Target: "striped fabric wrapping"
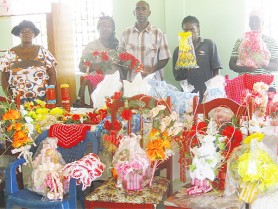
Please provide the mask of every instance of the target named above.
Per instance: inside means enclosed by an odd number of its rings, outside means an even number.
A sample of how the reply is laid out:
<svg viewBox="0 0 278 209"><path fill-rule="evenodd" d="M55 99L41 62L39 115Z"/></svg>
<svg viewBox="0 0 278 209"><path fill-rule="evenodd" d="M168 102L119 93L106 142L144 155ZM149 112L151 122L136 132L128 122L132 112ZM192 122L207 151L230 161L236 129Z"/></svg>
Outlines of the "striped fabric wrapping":
<svg viewBox="0 0 278 209"><path fill-rule="evenodd" d="M257 185L253 183L251 185L251 183L249 184L244 187L243 188L241 192L240 193L239 198L247 203L249 203L249 204L253 202L257 197L259 193L259 191Z"/></svg>
<svg viewBox="0 0 278 209"><path fill-rule="evenodd" d="M142 190L143 186L142 187L143 181L143 177L144 177L143 175L138 173L139 172L133 172L129 173L130 174L124 176L124 185L127 191L128 190L140 190L138 191Z"/></svg>

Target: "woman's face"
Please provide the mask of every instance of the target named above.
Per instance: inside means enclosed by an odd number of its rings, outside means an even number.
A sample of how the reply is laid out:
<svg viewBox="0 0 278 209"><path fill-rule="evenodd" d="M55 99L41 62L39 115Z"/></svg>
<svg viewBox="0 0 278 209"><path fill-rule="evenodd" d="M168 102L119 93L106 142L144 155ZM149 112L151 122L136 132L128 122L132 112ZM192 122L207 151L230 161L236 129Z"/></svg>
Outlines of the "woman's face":
<svg viewBox="0 0 278 209"><path fill-rule="evenodd" d="M20 34L21 42L24 43L32 43L32 41L34 37L34 31L30 28L23 28L20 30Z"/></svg>
<svg viewBox="0 0 278 209"><path fill-rule="evenodd" d="M100 25L99 26L98 30L99 29L100 38L103 39L110 39L114 32L114 27L113 23L109 20L102 20Z"/></svg>

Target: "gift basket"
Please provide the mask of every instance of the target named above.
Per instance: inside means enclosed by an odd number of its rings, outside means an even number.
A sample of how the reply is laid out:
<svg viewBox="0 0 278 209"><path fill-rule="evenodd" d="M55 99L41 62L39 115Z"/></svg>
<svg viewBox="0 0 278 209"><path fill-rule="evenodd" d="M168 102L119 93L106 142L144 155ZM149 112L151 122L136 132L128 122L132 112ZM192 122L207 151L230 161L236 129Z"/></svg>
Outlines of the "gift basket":
<svg viewBox="0 0 278 209"><path fill-rule="evenodd" d="M146 153L140 146L139 142L140 136L134 135L136 134L131 134L131 136L124 136L121 140L118 148L116 152L113 157L112 165L117 172L117 182L118 182L117 186L125 188L127 191L138 190L142 190L144 185L144 181L147 175L147 171L150 165L148 157Z"/></svg>
<svg viewBox="0 0 278 209"><path fill-rule="evenodd" d="M228 169L229 170L227 178L228 180L227 185L228 183L226 194L239 193L239 198L248 203L252 203L256 199L263 196L269 192L277 191L278 187L278 170L277 157L266 147L262 141L264 134L260 133L254 133L244 139L244 144L238 147L232 154L228 163L229 164Z"/></svg>
<svg viewBox="0 0 278 209"><path fill-rule="evenodd" d="M198 68L195 52L193 43L192 38L192 33L190 32L181 32L177 35L179 35L179 50L177 62L176 61L175 68L176 70L183 69L191 69Z"/></svg>
<svg viewBox="0 0 278 209"><path fill-rule="evenodd" d="M268 66L270 59L271 55L266 45L261 36L262 36L260 31L251 31L243 34L243 36L242 40L238 49L238 59L236 64L239 66L246 66L251 67L256 69L261 68L265 66Z"/></svg>
<svg viewBox="0 0 278 209"><path fill-rule="evenodd" d="M57 149L57 145L58 139L49 137L43 141L42 146L40 153L33 162L33 170L31 176L30 186L30 190L38 193L44 196L45 199L55 200L59 200L63 199L63 195L68 192L68 182L64 180L62 169L66 163L65 162L60 154Z"/></svg>

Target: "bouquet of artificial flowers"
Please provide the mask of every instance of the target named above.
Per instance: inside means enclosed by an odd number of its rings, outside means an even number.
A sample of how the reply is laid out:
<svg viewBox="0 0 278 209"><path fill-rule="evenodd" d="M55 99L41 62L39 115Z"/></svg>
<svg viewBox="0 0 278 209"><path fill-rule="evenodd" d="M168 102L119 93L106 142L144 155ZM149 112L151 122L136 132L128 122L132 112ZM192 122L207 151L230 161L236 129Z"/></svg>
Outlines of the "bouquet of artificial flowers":
<svg viewBox="0 0 278 209"><path fill-rule="evenodd" d="M278 167L277 160L268 148L261 142L264 137L264 134L258 133L254 133L244 139L244 144L236 150L233 154L230 159L230 170L232 179L230 185L238 190L239 190L239 198L248 203L252 203L258 196L260 194L262 195L266 192L278 188Z"/></svg>

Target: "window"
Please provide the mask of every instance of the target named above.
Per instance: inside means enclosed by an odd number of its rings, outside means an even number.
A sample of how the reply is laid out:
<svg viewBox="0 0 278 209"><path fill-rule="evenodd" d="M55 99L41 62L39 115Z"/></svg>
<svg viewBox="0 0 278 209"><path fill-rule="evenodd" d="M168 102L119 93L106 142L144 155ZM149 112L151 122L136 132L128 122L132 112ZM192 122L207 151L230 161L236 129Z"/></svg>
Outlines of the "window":
<svg viewBox="0 0 278 209"><path fill-rule="evenodd" d="M98 20L101 15L112 15L112 0L72 0L72 2L68 1L64 2L73 4L73 17L74 41L73 39L74 46L75 68L78 72L78 66L82 52L83 48L91 41L95 40L98 36L97 25ZM46 14L33 14L31 15L17 16L13 16L12 21L13 26L17 25L23 20L29 20L35 23L35 24L42 32L34 39L34 43L37 44L42 45L47 48L47 43ZM13 42L14 46L20 44L20 40L18 37L14 37Z"/></svg>
<svg viewBox="0 0 278 209"><path fill-rule="evenodd" d="M245 0L245 17L246 29L248 30L249 28L248 23L248 19L250 12L254 10L261 10L264 16L264 33L274 38L278 41L278 15L277 11L278 5L278 1L276 0Z"/></svg>
<svg viewBox="0 0 278 209"><path fill-rule="evenodd" d="M73 1L73 6L74 10L73 13L74 15L73 24L75 36L74 45L75 61L76 65L75 69L79 70L77 66L80 60L83 48L90 42L98 38L97 24L98 20L101 15L107 15L112 16L112 0L80 0L78 1Z"/></svg>
<svg viewBox="0 0 278 209"><path fill-rule="evenodd" d="M23 20L28 20L33 22L36 26L36 27L40 29L40 33L34 40L34 44L41 45L45 47L46 48L48 48L47 41L47 37L46 18L46 14L33 14L35 15L30 15L14 16L12 19L12 24L13 26L17 25ZM13 45L19 45L21 42L20 38L15 36L13 36Z"/></svg>

